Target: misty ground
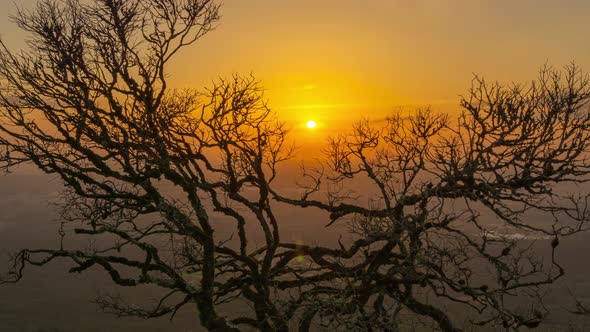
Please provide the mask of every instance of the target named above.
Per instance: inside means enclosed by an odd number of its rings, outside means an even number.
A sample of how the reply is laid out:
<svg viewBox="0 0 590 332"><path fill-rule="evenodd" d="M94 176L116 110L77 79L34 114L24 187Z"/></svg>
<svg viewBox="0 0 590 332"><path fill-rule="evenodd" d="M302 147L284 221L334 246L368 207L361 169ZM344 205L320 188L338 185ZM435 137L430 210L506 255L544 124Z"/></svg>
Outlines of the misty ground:
<svg viewBox="0 0 590 332"><path fill-rule="evenodd" d="M105 273L97 269L85 274L67 274L67 263L61 262L42 268L30 268L20 284L0 286L0 331L201 331L193 307L185 307L172 322L165 318L149 320L133 318L119 318L97 311L97 306L89 302L99 294L120 292L139 305L155 298L158 293L155 289L148 287L121 290L112 286ZM32 171L20 171L15 174L0 177L0 251L6 263L8 251L24 247L55 247L58 242L57 212L50 202L56 202L61 185L59 181ZM590 326L590 318L569 314L566 309L575 309L572 293L581 301L590 304L590 232L562 241L559 254L567 275L545 296L546 304L551 313L539 330L554 331L584 330L584 326ZM322 242L333 242L341 228L326 229L321 215L311 209L295 210L282 209L280 213L285 240L300 241L307 243ZM547 240L539 239L535 245L539 247L541 252L548 248ZM461 311L454 313L460 317Z"/></svg>

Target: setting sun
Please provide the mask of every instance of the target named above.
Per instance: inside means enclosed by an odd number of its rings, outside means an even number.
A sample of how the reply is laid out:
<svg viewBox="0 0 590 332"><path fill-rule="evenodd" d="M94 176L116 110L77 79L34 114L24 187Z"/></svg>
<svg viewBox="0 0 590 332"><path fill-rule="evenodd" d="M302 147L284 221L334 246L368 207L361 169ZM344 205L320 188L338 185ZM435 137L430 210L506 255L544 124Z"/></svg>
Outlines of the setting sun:
<svg viewBox="0 0 590 332"><path fill-rule="evenodd" d="M316 128L317 124L314 120L309 120L308 122L307 120L306 127L310 129Z"/></svg>

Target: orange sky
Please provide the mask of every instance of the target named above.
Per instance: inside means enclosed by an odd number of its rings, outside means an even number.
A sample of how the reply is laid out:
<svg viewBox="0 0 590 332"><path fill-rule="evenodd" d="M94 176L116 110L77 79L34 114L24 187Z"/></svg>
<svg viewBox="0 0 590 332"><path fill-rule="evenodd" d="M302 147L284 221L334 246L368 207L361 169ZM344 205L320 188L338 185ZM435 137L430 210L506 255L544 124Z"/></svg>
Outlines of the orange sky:
<svg viewBox="0 0 590 332"><path fill-rule="evenodd" d="M432 105L435 110L454 111L458 102L458 95L466 92L474 72L493 80L507 81L528 81L534 78L540 66L547 62L558 67L574 60L585 69L590 71L590 45L587 38L587 23L590 16L590 1L582 0L561 1L539 0L417 0L225 0L222 9L222 19L218 28L192 47L181 53L169 69L172 84L178 87L202 87L218 77L239 73L253 73L266 87L270 104L291 127L298 144L305 146L323 140L324 136L348 128L350 122L364 116L378 120L398 105ZM22 45L22 37L7 19L15 5L5 0L0 16L0 33L15 49ZM305 121L315 119L319 126L313 130L305 129ZM16 0L24 6L29 6L34 0Z"/></svg>

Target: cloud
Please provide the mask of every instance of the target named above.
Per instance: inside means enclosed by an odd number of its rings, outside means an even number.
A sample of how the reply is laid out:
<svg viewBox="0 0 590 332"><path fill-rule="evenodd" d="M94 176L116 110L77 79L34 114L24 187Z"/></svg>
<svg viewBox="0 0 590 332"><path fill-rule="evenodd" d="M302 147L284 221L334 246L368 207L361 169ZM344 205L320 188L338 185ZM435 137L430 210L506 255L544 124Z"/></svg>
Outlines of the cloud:
<svg viewBox="0 0 590 332"><path fill-rule="evenodd" d="M352 104L299 104L297 105L285 106L276 108L279 110L316 110L331 109L335 109L350 108L357 107L360 105Z"/></svg>
<svg viewBox="0 0 590 332"><path fill-rule="evenodd" d="M289 90L294 91L309 91L317 89L318 87L317 85L312 83L309 83L301 86L293 87L289 88Z"/></svg>

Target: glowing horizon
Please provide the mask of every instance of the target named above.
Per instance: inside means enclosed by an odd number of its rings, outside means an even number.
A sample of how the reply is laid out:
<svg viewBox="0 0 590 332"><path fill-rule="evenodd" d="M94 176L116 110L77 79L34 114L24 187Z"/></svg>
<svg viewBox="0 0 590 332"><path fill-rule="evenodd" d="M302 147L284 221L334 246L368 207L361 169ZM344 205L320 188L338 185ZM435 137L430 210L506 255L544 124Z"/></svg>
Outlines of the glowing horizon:
<svg viewBox="0 0 590 332"><path fill-rule="evenodd" d="M578 0L556 2L547 0L497 1L466 1L443 2L432 0L408 1L377 0L366 2L351 0L300 1L296 2L259 0L244 1L226 0L221 9L222 18L217 28L194 45L181 52L168 68L170 87L177 88L191 87L201 89L219 77L252 73L264 86L268 104L292 130L292 135L305 146L317 145L325 136L348 130L351 123L364 116L378 121L401 104L408 108L431 104L435 110L451 112L458 109L459 95L466 93L474 73L481 74L489 80L527 82L535 78L539 68L546 63L558 67L575 60L584 70L590 70L590 46L581 32L585 27L585 14L590 12L590 2ZM26 38L8 18L16 6L5 5L0 27L3 38L12 49L24 48ZM303 124L312 117L321 126L320 130L308 130ZM29 9L37 0L20 0L18 6Z"/></svg>

